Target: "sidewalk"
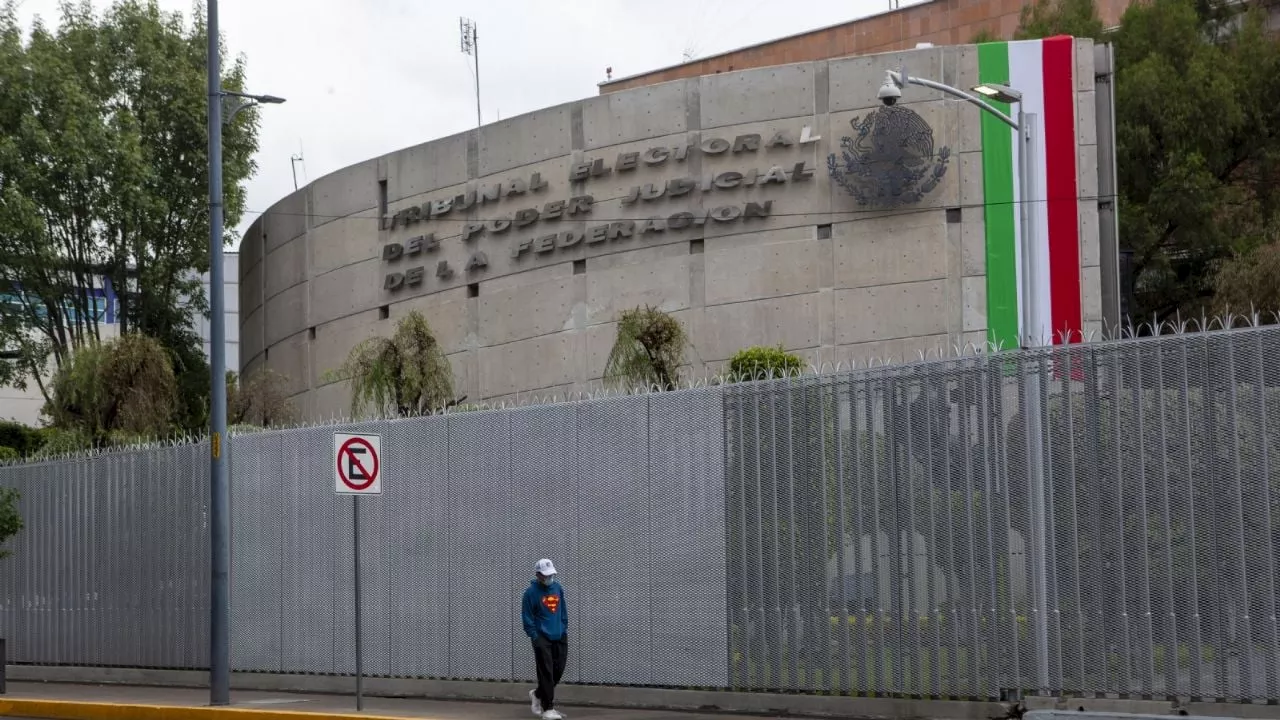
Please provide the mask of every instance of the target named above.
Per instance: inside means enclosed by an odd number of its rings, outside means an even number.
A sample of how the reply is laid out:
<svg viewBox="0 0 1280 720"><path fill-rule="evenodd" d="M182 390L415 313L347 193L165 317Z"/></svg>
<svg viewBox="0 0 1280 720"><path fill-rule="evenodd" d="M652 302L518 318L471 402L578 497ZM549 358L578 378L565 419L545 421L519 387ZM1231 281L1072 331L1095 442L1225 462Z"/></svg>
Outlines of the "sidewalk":
<svg viewBox="0 0 1280 720"><path fill-rule="evenodd" d="M232 693L233 706L229 708L208 708L208 690L10 682L7 695L0 696L0 716L70 720L221 720L289 720L300 716L305 720L314 720L315 714L332 717L430 718L434 720L529 720L533 717L527 704L436 701L411 699L365 698L363 715L356 713L354 696L309 695L239 691ZM561 711L571 720L693 720L711 717L721 720L745 720L751 716L713 715L675 712L562 706Z"/></svg>

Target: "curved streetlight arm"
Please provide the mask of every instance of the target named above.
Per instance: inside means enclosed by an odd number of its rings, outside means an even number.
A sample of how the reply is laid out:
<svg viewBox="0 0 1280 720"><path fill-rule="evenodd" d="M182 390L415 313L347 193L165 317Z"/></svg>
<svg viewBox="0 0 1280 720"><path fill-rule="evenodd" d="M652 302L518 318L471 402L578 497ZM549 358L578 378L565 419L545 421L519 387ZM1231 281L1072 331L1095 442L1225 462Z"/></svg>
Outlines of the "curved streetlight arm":
<svg viewBox="0 0 1280 720"><path fill-rule="evenodd" d="M1020 130L1018 122L986 101L976 96L947 85L930 80L914 76L907 76L907 81L911 84L915 84L942 92L973 104L994 115L1015 130ZM887 71L889 78L900 87L904 85L901 74L896 71Z"/></svg>
<svg viewBox="0 0 1280 720"><path fill-rule="evenodd" d="M220 95L224 98L232 98L229 108L223 119L223 124L230 124L238 113L247 108L265 104L282 104L286 99L270 95L255 95L235 91L221 90Z"/></svg>

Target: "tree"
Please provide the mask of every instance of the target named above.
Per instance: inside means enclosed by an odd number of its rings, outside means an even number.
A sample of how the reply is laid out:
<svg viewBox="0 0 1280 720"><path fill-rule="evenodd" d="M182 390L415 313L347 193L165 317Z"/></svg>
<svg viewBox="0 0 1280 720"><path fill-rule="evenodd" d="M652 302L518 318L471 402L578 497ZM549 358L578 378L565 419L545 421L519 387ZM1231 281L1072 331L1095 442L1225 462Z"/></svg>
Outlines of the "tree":
<svg viewBox="0 0 1280 720"><path fill-rule="evenodd" d="M23 529L24 524L18 509L18 503L21 494L13 488L0 488L0 547ZM10 553L7 549L0 548L0 559L9 557Z"/></svg>
<svg viewBox="0 0 1280 720"><path fill-rule="evenodd" d="M206 308L199 275L208 269L206 28L202 16L187 25L180 14L162 12L155 0L116 0L101 17L88 2L64 2L56 31L37 21L26 39L16 18L17 0L0 0L0 296L0 382L24 387L33 381L50 398L43 377L65 365L78 348L96 343L113 297L122 331L155 337L169 352L183 390L179 420L191 430L205 421L208 393L207 370L189 312ZM235 227L244 209L244 182L255 170L257 116L248 110L224 129L224 208L227 227ZM244 61L224 63L223 87L234 90L243 86Z"/></svg>
<svg viewBox="0 0 1280 720"><path fill-rule="evenodd" d="M416 310L399 320L392 338L374 337L362 342L352 349L342 367L328 374L330 380L347 380L351 382L352 398L351 413L357 418L368 412L378 415L407 416L437 411L455 403L452 369L423 315Z"/></svg>
<svg viewBox="0 0 1280 720"><path fill-rule="evenodd" d="M168 436L175 431L173 420L178 402L177 384L169 356L156 340L140 335L125 335L106 343L81 348L55 375L51 383L52 397L44 409L55 428L79 434L97 447Z"/></svg>
<svg viewBox="0 0 1280 720"><path fill-rule="evenodd" d="M1280 240L1277 240L1227 261L1218 272L1215 279L1215 290L1219 312L1248 312L1254 309L1273 311L1280 310Z"/></svg>
<svg viewBox="0 0 1280 720"><path fill-rule="evenodd" d="M1049 37L1059 35L1070 35L1075 37L1099 39L1103 36L1105 26L1099 17L1093 0L1039 0L1032 4L1026 5L1021 9L1019 26L1013 38L1019 40Z"/></svg>
<svg viewBox="0 0 1280 720"><path fill-rule="evenodd" d="M284 425L295 421L294 408L285 393L287 382L283 376L270 369L260 369L242 383L235 372L227 372L227 420L229 425L265 427Z"/></svg>
<svg viewBox="0 0 1280 720"><path fill-rule="evenodd" d="M1280 43L1267 33L1262 10L1220 0L1154 0L1130 5L1116 33L1106 36L1116 45L1116 129L1121 245L1133 253L1136 319L1164 321L1179 313L1198 316L1207 304L1249 306L1242 288L1224 286L1250 268L1227 269L1234 258L1250 258L1258 248L1274 240L1280 208ZM1018 37L1037 37L1064 32L1099 39L1102 25L1086 0L1042 1L1024 13ZM1261 293L1266 287L1262 277L1254 287ZM1269 302L1264 294L1255 302Z"/></svg>
<svg viewBox="0 0 1280 720"><path fill-rule="evenodd" d="M787 352L780 345L775 347L757 346L746 348L737 352L729 361L730 379L734 381L747 381L760 379L785 377L797 374L803 369L803 362L800 357Z"/></svg>
<svg viewBox="0 0 1280 720"><path fill-rule="evenodd" d="M619 317L615 342L606 363L604 377L610 384L655 387L670 391L678 385L679 368L683 361L688 342L683 326L672 316L658 309L647 306L624 311Z"/></svg>

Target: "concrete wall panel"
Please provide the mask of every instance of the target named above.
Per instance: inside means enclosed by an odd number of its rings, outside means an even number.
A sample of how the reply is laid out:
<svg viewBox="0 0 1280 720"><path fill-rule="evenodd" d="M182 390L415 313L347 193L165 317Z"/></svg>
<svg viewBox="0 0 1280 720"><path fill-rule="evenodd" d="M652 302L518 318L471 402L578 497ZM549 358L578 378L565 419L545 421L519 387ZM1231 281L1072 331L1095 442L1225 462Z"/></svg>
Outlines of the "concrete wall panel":
<svg viewBox="0 0 1280 720"><path fill-rule="evenodd" d="M277 373L287 396L306 391L309 387L311 375L308 333L304 331L274 344L264 364L269 369Z"/></svg>
<svg viewBox="0 0 1280 720"><path fill-rule="evenodd" d="M819 342L818 319L815 295L807 294L780 298L775 298L707 307L703 312L704 320L695 339L701 358L707 362L726 360L739 350L756 345L781 345L788 349L801 349L815 347Z"/></svg>
<svg viewBox="0 0 1280 720"><path fill-rule="evenodd" d="M1101 296L1100 292L1090 289L1100 287L1101 273L1099 266L1082 268L1083 297L1082 302L1084 318L1085 322L1099 322L1103 321Z"/></svg>
<svg viewBox="0 0 1280 720"><path fill-rule="evenodd" d="M797 228L781 232L744 234L709 241L706 253L705 302L711 305L815 292L821 286L821 265L824 260L820 245L813 240L813 228Z"/></svg>
<svg viewBox="0 0 1280 720"><path fill-rule="evenodd" d="M814 114L814 83L815 73L812 63L771 67L750 72L720 74L699 78L700 110L702 130L770 119L808 116Z"/></svg>
<svg viewBox="0 0 1280 720"><path fill-rule="evenodd" d="M269 207L262 217L263 250L264 254L279 245L300 236L305 233L307 226L307 197L312 188L305 188L289 195ZM346 174L345 170L339 172Z"/></svg>
<svg viewBox="0 0 1280 720"><path fill-rule="evenodd" d="M269 299L288 289L305 282L307 275L307 236L305 235L279 245L268 254L263 265L265 272L265 297Z"/></svg>
<svg viewBox="0 0 1280 720"><path fill-rule="evenodd" d="M1089 91L1079 93L1076 97L1077 144L1081 146L1090 146L1097 145L1097 123L1096 92L1092 87Z"/></svg>
<svg viewBox="0 0 1280 720"><path fill-rule="evenodd" d="M645 88L642 92L614 94L590 98L582 101L582 117L584 148L589 150L687 131L686 83L671 83Z"/></svg>
<svg viewBox="0 0 1280 720"><path fill-rule="evenodd" d="M499 291L483 292L478 299L478 336L483 345L497 345L573 329L574 319L575 281L569 277Z"/></svg>
<svg viewBox="0 0 1280 720"><path fill-rule="evenodd" d="M487 176L570 153L572 147L571 132L571 105L561 105L483 126L479 130L479 176Z"/></svg>
<svg viewBox="0 0 1280 720"><path fill-rule="evenodd" d="M250 267L254 266L261 262L263 255L263 249L262 234L264 222L264 216L260 216L254 220L242 236L241 242L237 251L240 255L239 266L241 275Z"/></svg>
<svg viewBox="0 0 1280 720"><path fill-rule="evenodd" d="M371 216L375 214L378 202L378 160L372 159L327 175L312 183L307 192L309 200L308 216L309 226L314 228L344 217L358 213ZM269 243L273 241L269 236Z"/></svg>
<svg viewBox="0 0 1280 720"><path fill-rule="evenodd" d="M354 313L378 307L386 302L382 288L383 282L383 269L378 259L360 262L316 277L309 283L310 295L310 324L320 325Z"/></svg>
<svg viewBox="0 0 1280 720"><path fill-rule="evenodd" d="M351 417L351 395L350 384L347 380L318 388L306 396L294 396L295 407L305 408L309 417L319 420L327 420Z"/></svg>
<svg viewBox="0 0 1280 720"><path fill-rule="evenodd" d="M909 75L916 75L945 83L943 52L942 47L928 50L829 60L830 94L830 112L836 112L870 108L879 105L878 92L885 80L886 71L904 67ZM904 88L900 104L907 105L942 100L946 95L937 91L914 85ZM955 76L956 72L953 64L950 75Z"/></svg>
<svg viewBox="0 0 1280 720"><path fill-rule="evenodd" d="M266 319L265 330L266 349L269 349L282 340L308 328L308 285L299 284L267 300L264 306Z"/></svg>
<svg viewBox="0 0 1280 720"><path fill-rule="evenodd" d="M264 298L264 282L263 275L265 268L262 263L258 263L246 271L242 271L240 281L237 287L238 302L241 309L240 317L245 317L252 309L261 308Z"/></svg>
<svg viewBox="0 0 1280 720"><path fill-rule="evenodd" d="M621 312L640 306L653 306L669 313L690 307L689 286L689 256L687 246L677 244L663 247L642 249L620 255L597 258L588 261L586 318L589 324L610 323L616 321Z"/></svg>
<svg viewBox="0 0 1280 720"><path fill-rule="evenodd" d="M260 355L267 346L265 339L265 329L264 310L260 304L255 310L246 314L241 313L240 342L240 359L242 363L247 363Z"/></svg>
<svg viewBox="0 0 1280 720"><path fill-rule="evenodd" d="M1100 255L1099 236L1100 220L1096 201L1092 199L1080 199L1078 203L1078 213L1080 244L1080 262L1083 267L1095 267L1100 265Z"/></svg>
<svg viewBox="0 0 1280 720"><path fill-rule="evenodd" d="M379 255L380 249L378 222L370 212L359 216L346 218L327 223L311 230L306 235L310 261L311 276L317 276Z"/></svg>
<svg viewBox="0 0 1280 720"><path fill-rule="evenodd" d="M387 156L387 196L389 201L401 200L446 187L465 183L468 179L467 156L468 134L464 133L419 145Z"/></svg>
<svg viewBox="0 0 1280 720"><path fill-rule="evenodd" d="M478 386L481 397L493 397L520 392L527 392L572 383L575 375L577 348L581 338L579 334L566 332L479 349L480 373Z"/></svg>
<svg viewBox="0 0 1280 720"><path fill-rule="evenodd" d="M935 212L886 217L843 223L833 226L835 265L835 286L839 288L858 288L947 278L947 227L944 214Z"/></svg>
<svg viewBox="0 0 1280 720"><path fill-rule="evenodd" d="M925 281L836 291L836 306L837 343L846 345L916 336L942 335L947 331L946 322L948 307L945 281Z"/></svg>
<svg viewBox="0 0 1280 720"><path fill-rule="evenodd" d="M325 375L337 371L345 362L351 349L365 340L378 335L390 335L393 330L391 323L379 320L377 310L352 315L317 327L314 340L310 342L311 356L310 363L311 375L309 379L312 387L317 388L327 384L329 380Z"/></svg>

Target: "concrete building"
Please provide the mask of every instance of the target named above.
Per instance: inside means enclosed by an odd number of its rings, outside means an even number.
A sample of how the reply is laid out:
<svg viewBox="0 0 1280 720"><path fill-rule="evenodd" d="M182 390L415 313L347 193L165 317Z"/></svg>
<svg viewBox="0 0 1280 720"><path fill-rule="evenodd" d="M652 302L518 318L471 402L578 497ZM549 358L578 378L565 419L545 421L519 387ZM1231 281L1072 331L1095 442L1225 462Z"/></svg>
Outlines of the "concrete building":
<svg viewBox="0 0 1280 720"><path fill-rule="evenodd" d="M266 366L284 375L299 412L315 420L348 412L349 387L325 379L359 341L392 332L396 321L415 309L424 313L453 365L458 392L473 401L500 401L522 394L597 387L621 311L647 303L673 313L690 331L687 374L698 377L717 371L741 347L778 343L812 361L909 355L991 340L1009 320L1008 287L997 284L988 263L1013 277L1012 130L984 122L977 107L917 86L907 86L895 111L876 100L887 67L899 67L962 89L1002 75L983 59L991 50L962 45L725 73L606 94L520 116L362 162L319 179L274 204L246 233L241 249L241 358L245 374ZM1115 255L1113 233L1105 251L1099 238L1099 132L1109 133L1110 121L1095 109L1095 49L1091 42L1065 39L1056 43L1058 87L1042 97L1056 163L1030 207L1049 207L1054 246L1068 264L1055 266L1053 302L1070 301L1050 322L1078 333L1099 329L1103 323L1102 257ZM1028 64L1004 58L1003 76L1026 72Z"/></svg>
<svg viewBox="0 0 1280 720"><path fill-rule="evenodd" d="M237 252L224 253L224 268L226 304L226 348L228 368L239 368L239 265ZM25 390L10 386L0 386L0 421L16 421L32 426L40 426L44 397L35 383L29 383ZM96 320L100 338L108 340L119 336L118 302L109 282L101 282L94 292ZM211 344L211 330L208 316L194 310L190 310L192 325L201 338L205 356L209 356ZM209 274L202 275L202 285L207 298L209 290Z"/></svg>
<svg viewBox="0 0 1280 720"><path fill-rule="evenodd" d="M1036 0L928 0L910 6L733 50L654 70L631 74L599 83L599 90L602 94L678 80L763 67L913 49L920 43L951 45L971 43L981 34L1007 40L1013 38L1023 8ZM1100 17L1106 27L1116 27L1131 0L1094 0Z"/></svg>

